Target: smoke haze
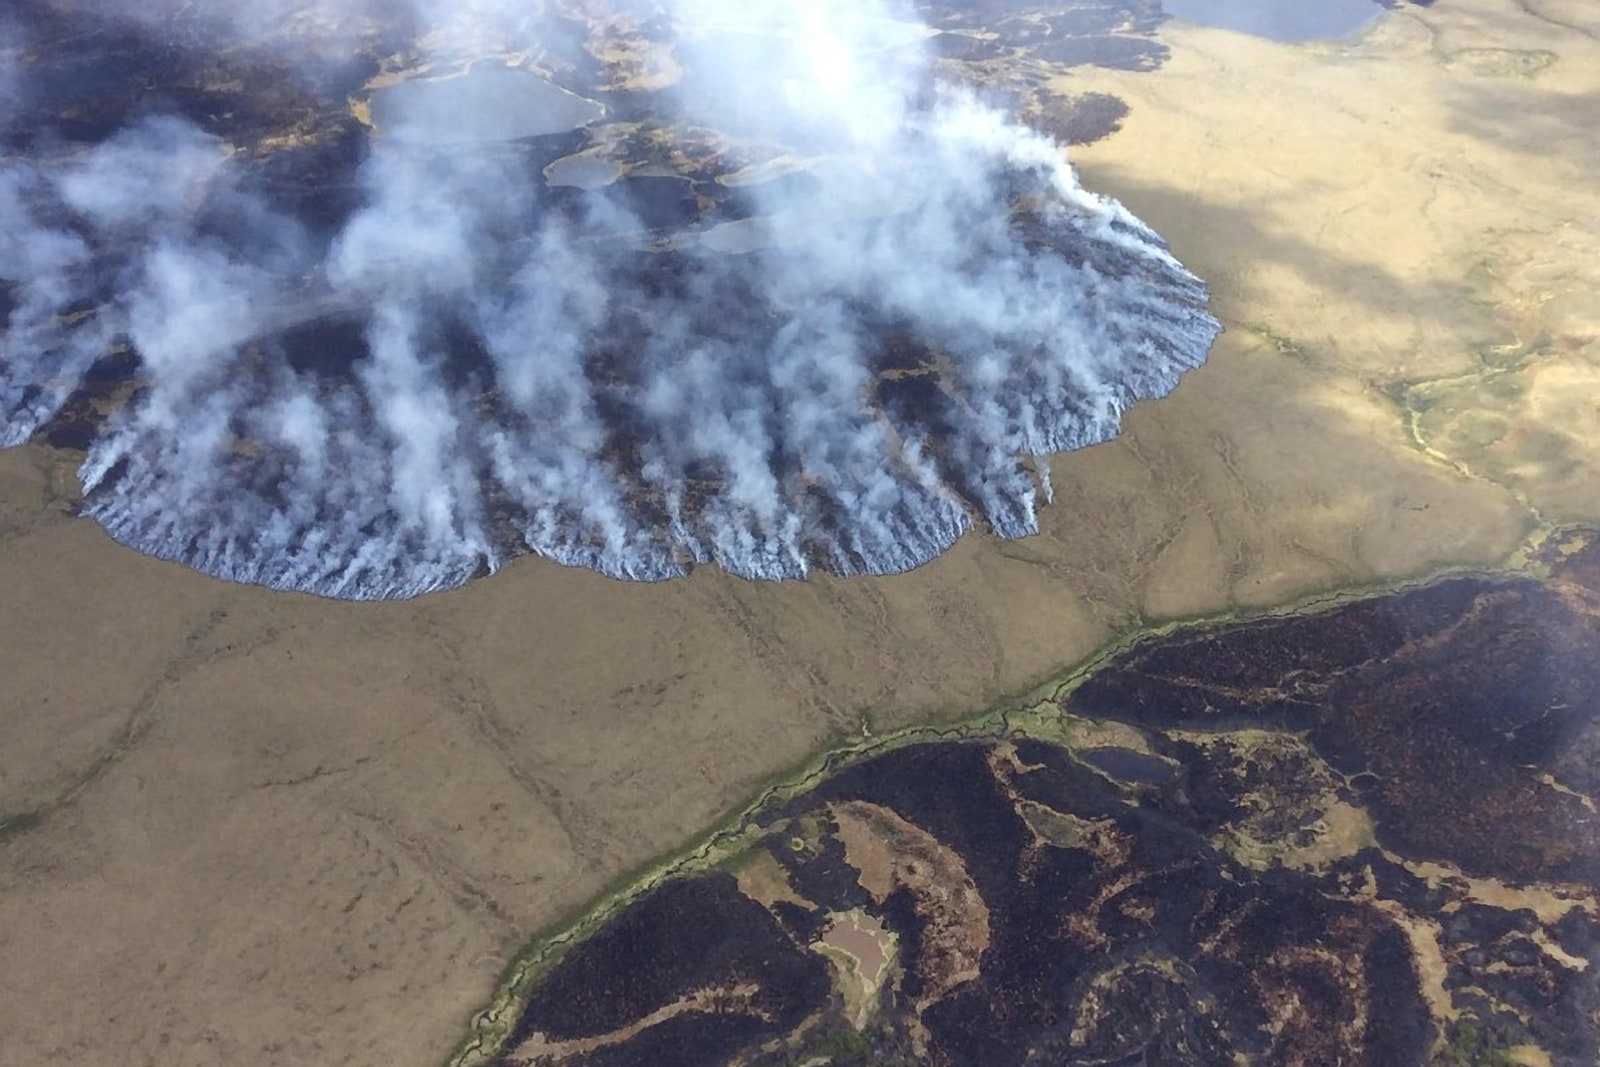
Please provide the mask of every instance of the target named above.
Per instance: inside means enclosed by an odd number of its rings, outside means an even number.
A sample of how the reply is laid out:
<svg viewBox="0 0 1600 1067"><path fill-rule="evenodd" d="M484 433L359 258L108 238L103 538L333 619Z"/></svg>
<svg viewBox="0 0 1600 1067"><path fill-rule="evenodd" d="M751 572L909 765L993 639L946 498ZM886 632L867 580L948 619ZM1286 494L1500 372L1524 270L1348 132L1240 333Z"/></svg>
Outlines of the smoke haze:
<svg viewBox="0 0 1600 1067"><path fill-rule="evenodd" d="M648 91L595 101L493 60L462 73L461 56L509 34L578 53L538 5L457 0L408 9L404 24L428 45L414 58L456 77L374 89L376 129L349 174L348 211L313 207L261 180L256 156L175 113L143 113L87 145L36 151L0 166L0 445L20 444L52 420L100 362L124 352L137 356L136 389L100 423L81 468L86 510L123 543L227 578L357 599L408 596L459 584L525 552L631 579L665 579L707 562L752 579L902 571L932 559L979 520L1006 538L1034 533L1042 491L1025 459L1108 439L1129 403L1164 393L1203 358L1217 331L1201 287L1127 211L1080 188L1059 147L961 90L935 82L916 11L888 0L671 0L661 8L622 3L607 17L660 30L682 75ZM695 216L696 187L646 170L584 191L547 187L524 148L555 139L595 152L607 123L629 121L628 135L749 154L755 163L715 184L740 210ZM369 41L375 5L216 5L216 24L246 43L317 18L331 41ZM17 30L0 25L0 82L28 91ZM307 86L326 76L326 56L295 64Z"/></svg>

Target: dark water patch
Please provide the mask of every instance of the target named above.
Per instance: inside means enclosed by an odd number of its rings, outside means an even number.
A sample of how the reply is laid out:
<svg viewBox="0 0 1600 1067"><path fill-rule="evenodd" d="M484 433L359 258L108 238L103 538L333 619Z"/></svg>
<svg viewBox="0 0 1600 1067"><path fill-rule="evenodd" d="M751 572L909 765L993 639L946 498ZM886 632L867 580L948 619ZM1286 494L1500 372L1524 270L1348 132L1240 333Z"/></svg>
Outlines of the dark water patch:
<svg viewBox="0 0 1600 1067"><path fill-rule="evenodd" d="M534 73L501 66L481 63L465 73L449 77L408 79L373 91L370 100L373 121L381 133L412 143L443 145L506 141L566 132L598 120L606 113L600 104L563 89Z"/></svg>
<svg viewBox="0 0 1600 1067"><path fill-rule="evenodd" d="M1070 752L1059 746L1024 738L1015 742L1019 760L1032 769L1016 777L1013 785L1024 799L1040 803L1053 810L1086 819L1115 818L1123 812L1125 805L1122 797L1100 777L1077 763Z"/></svg>
<svg viewBox="0 0 1600 1067"><path fill-rule="evenodd" d="M557 159L542 169L544 180L550 187L571 187L587 191L606 187L620 179L625 173L624 168L608 158L582 155L572 155Z"/></svg>
<svg viewBox="0 0 1600 1067"><path fill-rule="evenodd" d="M1161 0L1162 7L1171 15L1199 25L1229 30L1289 43L1345 37L1360 29L1382 12L1384 6L1377 0L1319 0L1311 4L1298 0Z"/></svg>
<svg viewBox="0 0 1600 1067"><path fill-rule="evenodd" d="M1127 783L1159 785L1172 781L1176 776L1177 772L1173 765L1164 760L1127 749L1116 748L1093 749L1084 754L1085 761L1115 778Z"/></svg>

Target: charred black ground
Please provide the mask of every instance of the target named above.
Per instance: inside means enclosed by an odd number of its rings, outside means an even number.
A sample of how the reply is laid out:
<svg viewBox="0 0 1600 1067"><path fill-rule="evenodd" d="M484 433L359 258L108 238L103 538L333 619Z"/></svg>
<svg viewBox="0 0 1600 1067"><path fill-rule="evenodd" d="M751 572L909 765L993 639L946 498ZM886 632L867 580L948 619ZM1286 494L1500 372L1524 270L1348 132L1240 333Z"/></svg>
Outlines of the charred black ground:
<svg viewBox="0 0 1600 1067"><path fill-rule="evenodd" d="M1542 552L1547 578L1456 578L1307 615L1180 631L1133 646L1086 680L1061 704L1069 745L1016 736L919 744L858 763L756 819L760 842L723 872L662 884L565 956L536 987L500 1063L547 1065L650 1065L669 1041L675 1064L1064 1064L1429 1064L1507 1063L1512 1049L1538 1047L1559 1065L1591 1064L1600 1048L1600 985L1591 966L1600 929L1593 821L1594 747L1600 740L1600 546L1576 532L1552 539ZM850 964L830 963L831 985L817 983L829 931L850 915L865 915L891 962L863 1013ZM743 989L711 1011L707 991Z"/></svg>

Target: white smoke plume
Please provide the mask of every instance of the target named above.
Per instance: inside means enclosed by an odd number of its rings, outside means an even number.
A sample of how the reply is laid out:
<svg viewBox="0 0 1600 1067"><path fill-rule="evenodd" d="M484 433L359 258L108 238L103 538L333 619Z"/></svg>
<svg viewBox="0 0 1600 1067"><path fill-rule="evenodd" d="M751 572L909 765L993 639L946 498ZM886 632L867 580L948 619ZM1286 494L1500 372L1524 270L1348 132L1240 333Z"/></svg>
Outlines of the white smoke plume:
<svg viewBox="0 0 1600 1067"><path fill-rule="evenodd" d="M387 116L422 137L377 136L359 171L360 206L327 235L263 192L234 147L178 118L145 115L88 149L0 165L0 445L19 444L52 419L98 361L121 345L138 354L140 390L102 425L81 468L87 510L122 542L227 578L344 597L402 597L459 584L527 551L628 579L665 579L705 562L754 579L906 570L932 559L980 519L1008 538L1035 532L1038 485L1022 460L1110 438L1130 402L1164 393L1203 358L1216 332L1202 288L1127 211L1080 188L1057 145L932 77L916 11L892 0L670 0L664 8L686 78L654 95L676 127L711 127L806 162L807 181L741 185L754 217L652 234L619 183L578 203L556 200L479 121L440 125L438 101ZM524 3L457 1L414 9L422 40L460 39L460 26L539 28L550 15ZM307 17L374 19L375 5L217 5L243 39ZM587 122L601 109L539 85L542 97L495 97L505 108L571 106Z"/></svg>

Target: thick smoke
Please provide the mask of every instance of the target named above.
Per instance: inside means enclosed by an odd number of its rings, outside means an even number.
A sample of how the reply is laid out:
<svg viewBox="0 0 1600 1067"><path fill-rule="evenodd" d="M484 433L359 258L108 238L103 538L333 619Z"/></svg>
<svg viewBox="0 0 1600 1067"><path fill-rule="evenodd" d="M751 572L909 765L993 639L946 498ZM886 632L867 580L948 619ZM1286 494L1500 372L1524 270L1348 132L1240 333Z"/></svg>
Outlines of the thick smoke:
<svg viewBox="0 0 1600 1067"><path fill-rule="evenodd" d="M901 571L932 559L980 519L1007 538L1034 533L1041 488L1022 460L1108 439L1130 402L1163 393L1202 359L1218 327L1203 311L1205 292L1138 220L1079 187L1058 146L931 77L920 22L890 0L675 0L668 6L683 80L655 95L675 129L710 127L804 163L806 179L741 185L750 217L654 232L627 196L611 191L558 202L481 123L440 124L436 111L387 117L420 137L377 134L359 171L360 207L325 234L262 191L230 145L178 118L146 115L88 150L0 168L0 296L9 315L0 353L0 444L19 444L48 422L108 352L136 353L141 388L104 422L81 467L86 509L122 542L229 578L346 597L401 597L458 584L526 550L630 579L662 579L709 561L748 578L800 577L819 565L840 573ZM532 19L518 5L460 4L416 14L421 23Z"/></svg>

